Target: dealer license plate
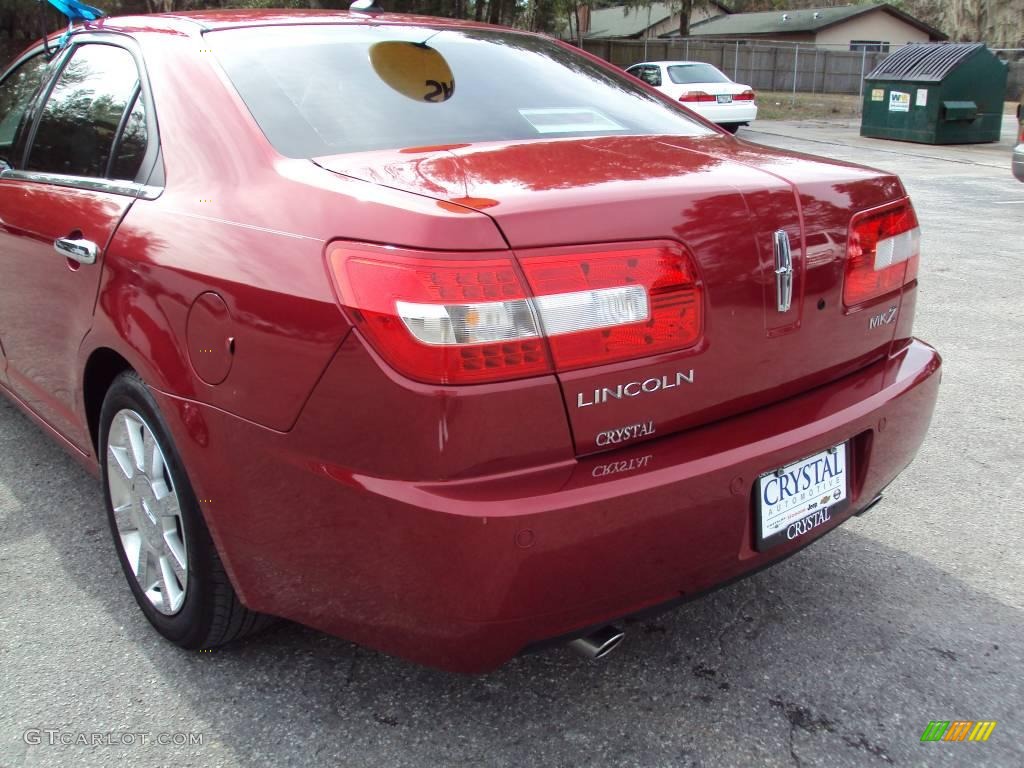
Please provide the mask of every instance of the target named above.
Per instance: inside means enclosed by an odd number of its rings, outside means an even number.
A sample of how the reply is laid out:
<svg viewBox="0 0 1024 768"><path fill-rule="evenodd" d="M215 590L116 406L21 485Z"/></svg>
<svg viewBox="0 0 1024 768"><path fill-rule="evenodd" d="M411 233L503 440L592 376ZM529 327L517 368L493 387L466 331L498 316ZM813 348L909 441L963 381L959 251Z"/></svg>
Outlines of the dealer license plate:
<svg viewBox="0 0 1024 768"><path fill-rule="evenodd" d="M848 491L847 444L840 445L761 476L757 483L757 549L761 551L801 536L830 522L837 505L846 500Z"/></svg>
<svg viewBox="0 0 1024 768"><path fill-rule="evenodd" d="M722 94L717 96L717 103L721 104L725 104L732 103L733 97L729 94Z"/></svg>

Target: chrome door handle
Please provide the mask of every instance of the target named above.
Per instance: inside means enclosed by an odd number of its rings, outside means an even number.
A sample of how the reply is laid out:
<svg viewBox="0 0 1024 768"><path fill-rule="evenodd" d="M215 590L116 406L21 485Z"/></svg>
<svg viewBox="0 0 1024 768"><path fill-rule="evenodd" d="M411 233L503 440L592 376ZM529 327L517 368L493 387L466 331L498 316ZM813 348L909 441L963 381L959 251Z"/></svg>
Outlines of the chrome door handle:
<svg viewBox="0 0 1024 768"><path fill-rule="evenodd" d="M59 238L54 241L54 249L61 255L82 264L95 264L99 251L98 245L93 242L83 239Z"/></svg>
<svg viewBox="0 0 1024 768"><path fill-rule="evenodd" d="M774 233L775 274L776 278L777 300L777 308L779 312L785 312L789 310L791 305L793 285L793 271L792 258L789 237L785 231L779 230Z"/></svg>

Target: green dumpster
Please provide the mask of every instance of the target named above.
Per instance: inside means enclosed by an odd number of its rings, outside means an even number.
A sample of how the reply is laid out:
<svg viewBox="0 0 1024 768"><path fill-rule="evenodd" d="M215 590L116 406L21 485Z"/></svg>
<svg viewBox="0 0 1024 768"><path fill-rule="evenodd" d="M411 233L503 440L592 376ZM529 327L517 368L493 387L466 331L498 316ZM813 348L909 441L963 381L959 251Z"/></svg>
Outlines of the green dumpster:
<svg viewBox="0 0 1024 768"><path fill-rule="evenodd" d="M907 44L884 60L865 77L861 130L862 136L935 144L955 144L997 142L1000 137L1008 68L982 43Z"/></svg>

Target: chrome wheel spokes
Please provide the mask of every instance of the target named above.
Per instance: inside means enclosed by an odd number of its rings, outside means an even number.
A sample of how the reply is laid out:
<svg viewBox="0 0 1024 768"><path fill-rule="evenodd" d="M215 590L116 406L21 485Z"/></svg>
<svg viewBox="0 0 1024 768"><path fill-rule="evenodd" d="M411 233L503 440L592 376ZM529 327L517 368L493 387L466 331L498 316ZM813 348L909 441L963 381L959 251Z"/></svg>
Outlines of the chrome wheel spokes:
<svg viewBox="0 0 1024 768"><path fill-rule="evenodd" d="M108 486L118 534L130 568L142 591L157 610L166 615L176 614L184 603L188 580L188 556L182 515L178 496L163 453L152 430L140 414L125 408L115 415L110 427L106 460Z"/></svg>

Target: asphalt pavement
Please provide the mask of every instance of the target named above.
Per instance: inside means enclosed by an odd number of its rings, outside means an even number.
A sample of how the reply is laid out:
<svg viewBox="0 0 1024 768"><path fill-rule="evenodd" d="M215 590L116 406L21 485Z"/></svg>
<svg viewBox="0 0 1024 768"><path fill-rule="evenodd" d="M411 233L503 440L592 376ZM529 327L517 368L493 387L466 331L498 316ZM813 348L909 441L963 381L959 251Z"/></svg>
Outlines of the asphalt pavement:
<svg viewBox="0 0 1024 768"><path fill-rule="evenodd" d="M760 122L739 137L898 171L915 202L924 235L916 332L945 355L944 379L931 433L916 461L889 490L882 504L780 565L659 618L628 625L624 646L603 663L589 663L560 648L515 660L493 674L472 678L431 671L292 624L282 624L260 636L211 653L182 652L158 638L136 608L113 556L97 483L4 399L0 403L0 766L109 766L124 758L138 768L153 766L420 766L787 766L1024 766L1024 593L1022 547L1024 352L1024 186L1011 177L1008 146L950 149L859 138L851 124ZM931 720L996 720L997 725L986 743L919 742Z"/></svg>

